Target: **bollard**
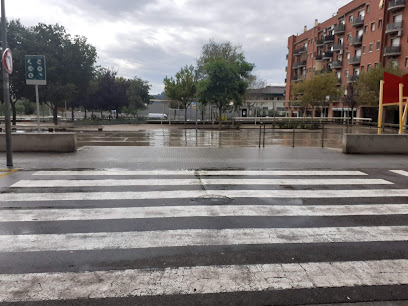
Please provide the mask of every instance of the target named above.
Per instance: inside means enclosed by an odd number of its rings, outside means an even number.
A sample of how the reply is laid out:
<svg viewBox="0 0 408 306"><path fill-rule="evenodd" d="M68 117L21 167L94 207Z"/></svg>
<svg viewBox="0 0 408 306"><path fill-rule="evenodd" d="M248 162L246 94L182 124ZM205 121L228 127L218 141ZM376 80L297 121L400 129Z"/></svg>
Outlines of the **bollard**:
<svg viewBox="0 0 408 306"><path fill-rule="evenodd" d="M260 125L259 136L259 149L261 146L261 137L262 129L262 125Z"/></svg>
<svg viewBox="0 0 408 306"><path fill-rule="evenodd" d="M295 127L293 127L293 136L292 147L295 147Z"/></svg>
<svg viewBox="0 0 408 306"><path fill-rule="evenodd" d="M325 126L326 125L322 124L322 148L324 148L324 144L325 130Z"/></svg>
<svg viewBox="0 0 408 306"><path fill-rule="evenodd" d="M263 133L264 131L263 138L263 147L265 147L265 142L266 128L266 124L264 124L264 129Z"/></svg>

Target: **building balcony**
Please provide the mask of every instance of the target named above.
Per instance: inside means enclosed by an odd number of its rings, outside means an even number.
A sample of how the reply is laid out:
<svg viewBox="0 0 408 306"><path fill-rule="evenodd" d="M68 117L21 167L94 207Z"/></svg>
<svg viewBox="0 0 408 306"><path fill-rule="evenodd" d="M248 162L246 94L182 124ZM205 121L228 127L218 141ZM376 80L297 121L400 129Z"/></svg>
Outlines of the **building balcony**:
<svg viewBox="0 0 408 306"><path fill-rule="evenodd" d="M294 50L294 55L299 55L307 52L307 51L306 47L300 47L302 48L298 48Z"/></svg>
<svg viewBox="0 0 408 306"><path fill-rule="evenodd" d="M387 24L386 28L385 33L389 34L394 33L400 31L402 31L403 23L404 22L397 22L393 23Z"/></svg>
<svg viewBox="0 0 408 306"><path fill-rule="evenodd" d="M352 75L354 76L350 76L348 82L349 83L354 83L358 81L359 77L358 75Z"/></svg>
<svg viewBox="0 0 408 306"><path fill-rule="evenodd" d="M306 67L306 63L308 62L305 61L301 61L296 64L298 64L298 68L301 68Z"/></svg>
<svg viewBox="0 0 408 306"><path fill-rule="evenodd" d="M329 44L334 42L334 35L328 35L324 37L324 42L325 44Z"/></svg>
<svg viewBox="0 0 408 306"><path fill-rule="evenodd" d="M323 61L323 55L316 55L315 57L315 61Z"/></svg>
<svg viewBox="0 0 408 306"><path fill-rule="evenodd" d="M353 46L358 46L362 45L363 36L361 35L362 36L357 36L352 38L350 44Z"/></svg>
<svg viewBox="0 0 408 306"><path fill-rule="evenodd" d="M361 61L361 57L359 56L354 56L356 57L351 57L349 61L349 64L352 65L360 65Z"/></svg>
<svg viewBox="0 0 408 306"><path fill-rule="evenodd" d="M338 35L341 34L345 33L345 25L343 24L341 24L334 27L334 34Z"/></svg>
<svg viewBox="0 0 408 306"><path fill-rule="evenodd" d="M317 47L321 47L324 46L324 40L322 39L318 39L320 40L316 40L316 43Z"/></svg>
<svg viewBox="0 0 408 306"><path fill-rule="evenodd" d="M291 81L296 83L297 82L301 81L305 78L304 77L303 75L299 75L297 76L293 76L291 79Z"/></svg>
<svg viewBox="0 0 408 306"><path fill-rule="evenodd" d="M342 80L339 76L337 79L337 85L340 86L342 82Z"/></svg>
<svg viewBox="0 0 408 306"><path fill-rule="evenodd" d="M385 47L384 52L384 56L390 57L399 56L401 53L401 46L388 46L390 47Z"/></svg>
<svg viewBox="0 0 408 306"><path fill-rule="evenodd" d="M298 62L294 63L293 62L292 69L297 69L298 67Z"/></svg>
<svg viewBox="0 0 408 306"><path fill-rule="evenodd" d="M324 52L323 55L323 60L329 60L333 58L333 52Z"/></svg>
<svg viewBox="0 0 408 306"><path fill-rule="evenodd" d="M343 44L339 43L338 44L334 44L333 47L333 51L337 51L335 52L343 50Z"/></svg>
<svg viewBox="0 0 408 306"><path fill-rule="evenodd" d="M353 20L353 26L356 27L360 27L364 25L364 18L363 16L359 16Z"/></svg>
<svg viewBox="0 0 408 306"><path fill-rule="evenodd" d="M335 69L342 69L343 65L343 62L341 61L334 61L332 64L332 68Z"/></svg>
<svg viewBox="0 0 408 306"><path fill-rule="evenodd" d="M395 11L401 9L403 9L405 6L405 0L390 0L389 2L388 11Z"/></svg>

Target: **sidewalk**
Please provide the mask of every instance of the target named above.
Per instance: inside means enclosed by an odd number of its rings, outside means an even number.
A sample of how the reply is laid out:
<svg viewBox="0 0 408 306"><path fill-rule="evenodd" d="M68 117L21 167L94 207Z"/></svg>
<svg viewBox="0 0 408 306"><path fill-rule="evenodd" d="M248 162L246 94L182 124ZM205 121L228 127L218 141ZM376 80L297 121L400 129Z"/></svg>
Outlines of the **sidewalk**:
<svg viewBox="0 0 408 306"><path fill-rule="evenodd" d="M405 155L345 155L336 150L317 148L296 148L277 146L258 149L259 148L238 147L222 148L150 147L144 146L142 147L83 147L78 152L65 154L17 153L13 154L14 167L26 170L49 169L96 169L113 168L136 169L273 169L361 169L365 168L374 169L403 169L408 168L408 161ZM0 168L4 168L6 164L5 153L0 158Z"/></svg>

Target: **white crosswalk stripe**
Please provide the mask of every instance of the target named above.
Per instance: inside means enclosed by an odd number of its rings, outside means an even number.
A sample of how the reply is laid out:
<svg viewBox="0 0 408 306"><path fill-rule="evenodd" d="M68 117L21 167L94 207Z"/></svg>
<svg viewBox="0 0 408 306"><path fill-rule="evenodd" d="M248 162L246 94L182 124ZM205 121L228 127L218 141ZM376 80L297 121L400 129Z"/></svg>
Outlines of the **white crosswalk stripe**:
<svg viewBox="0 0 408 306"><path fill-rule="evenodd" d="M150 176L173 175L188 175L211 176L366 176L367 174L360 171L284 171L280 170L272 171L240 171L236 170L224 171L210 171L200 170L196 171L188 170L138 170L138 171L107 169L109 170L74 171L39 171L33 174L39 176Z"/></svg>
<svg viewBox="0 0 408 306"><path fill-rule="evenodd" d="M32 188L55 187L93 187L116 186L177 186L200 185L291 185L295 186L304 185L316 186L335 185L389 185L394 184L388 181L380 179L207 179L204 178L200 179L179 179L175 180L163 179L111 180L113 179L99 180L22 180L12 185L13 188Z"/></svg>
<svg viewBox="0 0 408 306"><path fill-rule="evenodd" d="M264 217L269 216L273 217L282 216L359 216L364 215L368 216L385 215L408 215L408 204L373 204L369 205L332 205L328 206L320 205L299 206L277 205L272 206L268 205L256 205L234 206L228 205L220 206L216 205L210 206L183 206L137 207L117 208L53 209L3 211L0 215L0 222L35 221L51 221L96 220L164 218L207 217L234 217L251 216Z"/></svg>
<svg viewBox="0 0 408 306"><path fill-rule="evenodd" d="M85 272L81 273L40 273L17 275L0 275L0 302L13 302L46 300L71 300L75 299L162 295L189 294L202 294L293 289L316 288L333 288L363 286L408 285L408 260L385 260L383 261L369 261L287 264L227 266L206 266L157 269ZM21 295L21 291L28 294Z"/></svg>
<svg viewBox="0 0 408 306"><path fill-rule="evenodd" d="M28 193L0 194L0 202L26 202L69 201L84 201L129 200L166 199L214 198L218 197L237 198L310 198L375 198L382 197L386 198L395 197L408 197L408 189L367 189L363 190L196 190L158 191L116 192L84 192L50 193Z"/></svg>
<svg viewBox="0 0 408 306"><path fill-rule="evenodd" d="M408 241L408 226L399 226L395 227L358 227L336 228L311 228L281 229L236 229L214 230L198 230L194 229L188 230L158 231L111 233L63 234L55 235L51 234L41 235L0 235L0 252L60 251L81 250L123 249L144 248L167 247L199 246L240 245L295 243L327 243L377 241Z"/></svg>
<svg viewBox="0 0 408 306"><path fill-rule="evenodd" d="M390 243L408 245L408 226L405 222L408 215L408 189L403 189L391 179L375 178L362 171L240 171L169 170L135 171L121 169L80 171L40 171L15 183L0 194L0 258L16 259L19 264L19 272L2 272L1 268L10 270L8 264L0 261L0 302L43 301L173 295L236 293L328 288L359 288L365 286L383 286L408 285L408 257L393 255L367 260L357 260L318 251L324 248L339 245L349 248L375 243L376 247ZM208 254L228 256L233 247L242 252L248 252L254 248L273 248L263 255L269 262L246 262L251 256L230 257L238 263L218 265ZM37 262L24 262L23 257L44 254L67 264L75 259L83 263L74 273L65 266L50 269L47 259ZM183 255L198 256L208 248L215 248L212 253L207 253L205 265L184 265ZM125 251L146 252L135 259L123 260L115 271L107 267L116 267L115 255ZM294 263L282 262L277 248L289 246L297 252L293 257ZM320 259L315 261L301 260L305 246L314 248ZM172 267L151 263L154 257L171 259ZM111 262L97 265L98 255L107 252ZM139 258L148 258L150 264L137 266ZM364 253L364 247L354 254ZM70 189L88 187L94 189Z"/></svg>

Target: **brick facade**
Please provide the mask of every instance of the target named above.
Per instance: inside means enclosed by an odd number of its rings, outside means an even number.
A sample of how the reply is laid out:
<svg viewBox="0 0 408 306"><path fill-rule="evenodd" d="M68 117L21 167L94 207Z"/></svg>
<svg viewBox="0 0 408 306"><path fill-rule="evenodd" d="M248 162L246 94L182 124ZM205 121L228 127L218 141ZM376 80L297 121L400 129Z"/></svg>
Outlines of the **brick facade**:
<svg viewBox="0 0 408 306"><path fill-rule="evenodd" d="M291 100L291 83L300 81L305 78L309 78L311 74L317 71L335 70L339 79L338 87L344 87L349 83L355 81L359 74L379 64L386 65L391 61L406 69L408 54L408 22L403 21L408 15L408 6L405 0L354 0L338 10L337 15L321 23L316 22L313 28L299 35L288 37L288 61L286 87L286 100ZM327 110L323 110L328 117L339 116L339 109L343 107L342 102L331 103ZM291 114L297 110L289 102L287 106ZM360 108L355 115L360 116Z"/></svg>

